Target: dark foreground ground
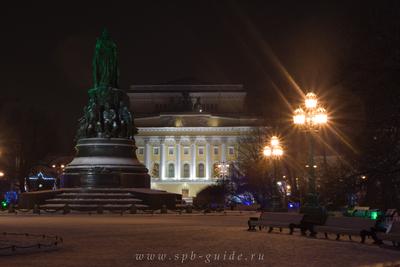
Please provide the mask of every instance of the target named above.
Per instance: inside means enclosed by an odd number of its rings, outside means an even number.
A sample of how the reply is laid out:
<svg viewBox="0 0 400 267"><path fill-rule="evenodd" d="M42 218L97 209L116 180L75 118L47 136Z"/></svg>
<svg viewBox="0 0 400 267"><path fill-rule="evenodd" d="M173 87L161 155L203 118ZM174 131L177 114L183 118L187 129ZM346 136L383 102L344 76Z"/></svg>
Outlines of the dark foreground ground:
<svg viewBox="0 0 400 267"><path fill-rule="evenodd" d="M400 266L400 250L378 247L371 244L359 244L357 238L353 241L336 241L323 239L323 235L316 239L302 237L298 234L291 236L286 233L247 232L246 224L249 214L213 215L123 215L81 215L75 214L65 215L7 215L0 215L1 232L23 232L60 235L65 239L61 249L51 251L0 256L0 266L86 266L191 266L309 266Z"/></svg>

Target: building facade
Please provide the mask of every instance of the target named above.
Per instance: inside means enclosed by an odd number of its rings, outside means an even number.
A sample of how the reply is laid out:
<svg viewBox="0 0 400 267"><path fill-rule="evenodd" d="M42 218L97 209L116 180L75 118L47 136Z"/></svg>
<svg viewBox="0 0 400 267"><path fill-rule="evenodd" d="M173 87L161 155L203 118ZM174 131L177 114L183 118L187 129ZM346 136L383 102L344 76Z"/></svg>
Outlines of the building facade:
<svg viewBox="0 0 400 267"><path fill-rule="evenodd" d="M128 93L132 110L135 117L135 124L138 129L138 135L135 136L138 158L149 170L152 188L182 194L183 198L189 200L205 187L216 182L221 177L220 168L221 164L235 164L238 158L240 137L251 133L253 128L261 123L258 118L246 116L245 107L245 101L246 93L241 85L136 85L130 87Z"/></svg>

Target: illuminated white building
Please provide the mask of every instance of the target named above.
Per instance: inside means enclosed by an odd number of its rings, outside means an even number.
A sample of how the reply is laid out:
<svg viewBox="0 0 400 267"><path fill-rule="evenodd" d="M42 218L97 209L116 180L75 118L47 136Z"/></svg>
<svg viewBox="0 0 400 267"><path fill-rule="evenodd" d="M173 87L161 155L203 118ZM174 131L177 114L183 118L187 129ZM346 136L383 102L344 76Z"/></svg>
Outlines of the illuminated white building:
<svg viewBox="0 0 400 267"><path fill-rule="evenodd" d="M135 124L139 132L135 137L137 148L137 155L139 159L149 170L152 188L182 194L184 198L192 198L203 188L216 182L219 176L217 165L221 162L225 162L234 164L238 156L238 139L250 133L253 127L259 125L259 119L246 116L244 104L246 93L241 85L133 85L128 92L132 111L135 116Z"/></svg>

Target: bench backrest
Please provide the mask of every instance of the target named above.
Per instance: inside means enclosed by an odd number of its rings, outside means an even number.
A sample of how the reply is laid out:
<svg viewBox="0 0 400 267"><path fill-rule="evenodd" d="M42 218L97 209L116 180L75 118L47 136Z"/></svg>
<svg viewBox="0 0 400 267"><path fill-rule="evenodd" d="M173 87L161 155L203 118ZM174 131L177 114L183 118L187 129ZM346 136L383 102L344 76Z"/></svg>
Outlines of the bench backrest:
<svg viewBox="0 0 400 267"><path fill-rule="evenodd" d="M387 210L385 213L386 218L388 216L393 216L396 211L396 209L387 209Z"/></svg>
<svg viewBox="0 0 400 267"><path fill-rule="evenodd" d="M394 221L389 231L389 233L394 233L399 234L400 232L400 222L398 221Z"/></svg>
<svg viewBox="0 0 400 267"><path fill-rule="evenodd" d="M364 230L368 230L375 225L375 221L370 219L357 217L328 217L326 221L325 226L339 227L344 228L357 229Z"/></svg>
<svg viewBox="0 0 400 267"><path fill-rule="evenodd" d="M363 206L356 206L355 205L354 210L364 211L368 211L370 208L371 207Z"/></svg>
<svg viewBox="0 0 400 267"><path fill-rule="evenodd" d="M288 223L288 225L292 223L297 224L301 221L304 215L303 214L293 213L289 213L281 212L283 213L275 212L263 212L260 216L260 220L269 221L275 222Z"/></svg>

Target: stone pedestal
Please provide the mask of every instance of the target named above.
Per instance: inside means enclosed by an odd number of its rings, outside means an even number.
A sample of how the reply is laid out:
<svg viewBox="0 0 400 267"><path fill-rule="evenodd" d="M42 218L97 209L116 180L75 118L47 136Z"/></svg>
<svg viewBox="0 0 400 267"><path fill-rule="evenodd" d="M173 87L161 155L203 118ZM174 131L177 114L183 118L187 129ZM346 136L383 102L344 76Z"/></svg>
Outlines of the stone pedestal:
<svg viewBox="0 0 400 267"><path fill-rule="evenodd" d="M76 147L77 152L75 157L71 163L67 165L61 179L61 187L68 188L78 187L89 188L150 188L150 179L147 168L136 158L136 147L133 140L120 138L85 138L78 141Z"/></svg>

